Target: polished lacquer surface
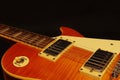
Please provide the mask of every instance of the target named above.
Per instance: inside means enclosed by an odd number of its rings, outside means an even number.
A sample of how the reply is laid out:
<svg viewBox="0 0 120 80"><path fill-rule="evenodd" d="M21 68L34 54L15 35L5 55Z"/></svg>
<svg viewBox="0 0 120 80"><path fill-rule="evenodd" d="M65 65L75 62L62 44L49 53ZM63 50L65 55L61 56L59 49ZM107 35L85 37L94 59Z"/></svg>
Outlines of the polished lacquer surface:
<svg viewBox="0 0 120 80"><path fill-rule="evenodd" d="M13 80L19 79L26 80L108 80L113 79L118 80L120 79L119 76L116 78L112 77L113 71L117 63L117 62L120 58L119 51L120 53L120 41L116 40L95 39L91 38L83 38L83 36L77 32L71 29L65 27L61 27L62 33L63 35L52 38L51 39L50 37L51 41L43 47L39 47L39 45L35 46L28 43L23 43L25 42L15 40L7 37L3 35L2 37L10 39L17 42L17 43L7 50L4 55L1 62L2 62L2 67L5 73L6 73L10 76L13 77ZM99 72L93 69L92 70L88 69L92 67L90 67L86 68L85 63L89 62L89 59L92 60L93 56L97 50L101 49L105 51L106 52L111 52L106 54L113 54L109 57L110 61L107 61L107 66L105 66L103 71L102 72ZM61 49L62 46L57 46L55 45L50 48L48 48L58 40L63 41L62 43L68 44L70 41L70 45L66 47L64 47L65 49L54 55L52 55L52 58L57 55L58 56L56 60L55 61L51 59L51 48L54 53L59 50L58 49ZM44 50L49 50L48 53L49 54L42 54L40 53L46 51ZM100 75L93 74L95 73L99 74L100 73ZM8 79L6 78L6 80L10 80ZM102 69L104 68L99 68Z"/></svg>

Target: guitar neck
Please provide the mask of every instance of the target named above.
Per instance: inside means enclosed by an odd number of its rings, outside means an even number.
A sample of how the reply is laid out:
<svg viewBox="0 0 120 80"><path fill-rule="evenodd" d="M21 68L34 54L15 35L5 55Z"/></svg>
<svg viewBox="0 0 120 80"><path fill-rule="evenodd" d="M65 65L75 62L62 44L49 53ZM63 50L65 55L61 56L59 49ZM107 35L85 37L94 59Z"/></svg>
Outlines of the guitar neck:
<svg viewBox="0 0 120 80"><path fill-rule="evenodd" d="M38 48L43 48L52 41L55 40L53 38L46 36L35 33L21 29L16 28L11 26L3 25L1 23L0 28L0 37L1 37L12 40L17 42L21 42L29 44L33 46L40 47Z"/></svg>

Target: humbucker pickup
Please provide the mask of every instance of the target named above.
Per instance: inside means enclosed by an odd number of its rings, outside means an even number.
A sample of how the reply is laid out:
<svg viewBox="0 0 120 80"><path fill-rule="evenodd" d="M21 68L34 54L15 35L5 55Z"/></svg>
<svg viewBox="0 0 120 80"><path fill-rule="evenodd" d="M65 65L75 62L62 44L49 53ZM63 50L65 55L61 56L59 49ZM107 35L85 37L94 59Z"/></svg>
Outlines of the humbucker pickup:
<svg viewBox="0 0 120 80"><path fill-rule="evenodd" d="M69 45L71 45L72 42L71 42L67 40L59 39L57 40L46 48L41 52L40 56L44 57L51 60L55 61L61 54Z"/></svg>
<svg viewBox="0 0 120 80"><path fill-rule="evenodd" d="M110 63L112 59L113 61L114 54L116 53L114 53L100 49L96 50L95 52L87 61L80 69L81 72L85 74L88 74L95 77L96 79L97 80L102 80L99 78L101 78L105 71L105 70Z"/></svg>
<svg viewBox="0 0 120 80"><path fill-rule="evenodd" d="M53 44L43 51L43 53L47 53L45 54L56 56L60 53L67 47L71 44L71 42L64 40L60 39L58 40Z"/></svg>
<svg viewBox="0 0 120 80"><path fill-rule="evenodd" d="M113 56L113 53L111 52L106 51L99 49L94 53L94 54L86 63L84 66L84 67L88 67L92 69L90 70L96 70L102 72L109 63L111 60Z"/></svg>

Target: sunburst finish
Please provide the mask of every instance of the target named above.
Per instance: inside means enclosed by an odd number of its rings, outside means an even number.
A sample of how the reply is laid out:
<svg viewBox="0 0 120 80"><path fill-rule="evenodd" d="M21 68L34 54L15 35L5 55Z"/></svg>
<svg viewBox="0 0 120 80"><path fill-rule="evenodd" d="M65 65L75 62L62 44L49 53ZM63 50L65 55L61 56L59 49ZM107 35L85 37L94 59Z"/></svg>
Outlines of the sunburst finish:
<svg viewBox="0 0 120 80"><path fill-rule="evenodd" d="M104 74L103 74L101 78L98 79L92 76L87 74L83 74L80 70L80 69L84 64L91 56L94 52L94 48L93 51L86 48L80 44L82 40L80 40L80 43L78 38L83 36L77 32L73 30L68 28L62 27L61 30L63 35L67 35L72 31L72 35L71 33L67 38L69 39L71 36L70 40L73 39L74 41L74 38L77 43L72 45L64 51L60 57L55 61L51 61L51 60L45 58L38 55L44 48L40 48L32 46L19 42L18 42L12 46L12 47L7 50L3 57L1 62L3 70L4 70L6 76L6 74L12 77L14 77L10 79L15 80L109 80L111 79L111 75L114 68L117 62L120 58L120 56L117 52L118 55L113 58L115 59L111 61L109 65L106 69ZM17 67L14 65L13 64L14 59L20 56L25 56L29 59L29 63L25 66L21 67ZM119 77L112 80L120 80L120 76L117 76ZM120 42L116 41L113 41L113 43L117 43L120 44ZM73 35L76 36L80 36L76 38L72 37L71 37ZM6 80L11 80L6 77L5 79ZM105 46L104 48L106 48L106 43ZM92 42L88 42L88 44L90 43ZM118 50L119 52L119 49L115 49ZM67 31L69 32L65 32L66 31ZM98 41L100 42L99 39ZM110 40L109 42L111 42Z"/></svg>

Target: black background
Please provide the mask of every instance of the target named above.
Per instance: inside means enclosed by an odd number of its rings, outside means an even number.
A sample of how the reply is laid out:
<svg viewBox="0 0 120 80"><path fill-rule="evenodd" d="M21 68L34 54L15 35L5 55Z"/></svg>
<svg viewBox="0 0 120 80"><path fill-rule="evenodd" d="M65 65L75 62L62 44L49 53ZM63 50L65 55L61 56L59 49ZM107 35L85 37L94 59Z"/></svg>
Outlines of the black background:
<svg viewBox="0 0 120 80"><path fill-rule="evenodd" d="M61 26L67 26L72 28L76 30L82 34L86 37L100 38L119 39L120 32L119 25L119 3L114 1L110 1L102 0L98 1L92 0L83 0L78 2L72 1L64 2L66 1L38 1L40 2L35 1L23 2L18 1L14 2L3 2L1 3L0 18L0 22L6 24L22 28L35 32L49 36L53 36L60 35L59 28Z"/></svg>
<svg viewBox="0 0 120 80"><path fill-rule="evenodd" d="M71 1L38 1L38 2L34 0L35 1L17 1L19 0L12 2L10 1L0 2L0 23L9 25L21 28L34 32L48 36L55 36L60 35L60 31L59 30L60 26L67 26L72 28L76 30L82 34L86 37L96 38L115 39L116 39L120 40L120 31L119 26L120 26L119 22L120 20L119 11L120 9L119 2L114 1L100 0L79 0L79 2Z"/></svg>

